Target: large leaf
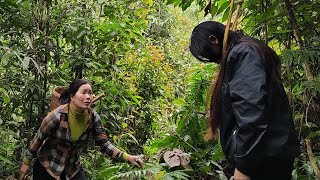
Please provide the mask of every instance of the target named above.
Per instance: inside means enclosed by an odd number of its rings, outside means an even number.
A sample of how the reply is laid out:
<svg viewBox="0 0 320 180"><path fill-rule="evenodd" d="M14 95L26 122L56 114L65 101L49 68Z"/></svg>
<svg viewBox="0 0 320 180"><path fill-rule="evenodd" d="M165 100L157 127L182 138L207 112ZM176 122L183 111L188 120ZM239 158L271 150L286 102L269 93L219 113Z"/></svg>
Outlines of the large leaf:
<svg viewBox="0 0 320 180"><path fill-rule="evenodd" d="M226 9L225 10L223 13L222 20L220 21L224 22L228 20L228 16L230 11L230 7L229 7Z"/></svg>
<svg viewBox="0 0 320 180"><path fill-rule="evenodd" d="M230 2L229 1L225 1L220 7L219 5L219 8L216 14L218 15L223 12L227 10L226 9L230 6Z"/></svg>

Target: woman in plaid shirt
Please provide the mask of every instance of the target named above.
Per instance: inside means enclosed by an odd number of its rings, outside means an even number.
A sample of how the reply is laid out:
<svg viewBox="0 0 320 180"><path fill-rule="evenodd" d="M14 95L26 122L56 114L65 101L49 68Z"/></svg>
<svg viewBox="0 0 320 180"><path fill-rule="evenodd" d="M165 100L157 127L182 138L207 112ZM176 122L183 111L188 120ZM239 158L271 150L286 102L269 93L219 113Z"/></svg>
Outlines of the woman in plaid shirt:
<svg viewBox="0 0 320 180"><path fill-rule="evenodd" d="M40 127L32 141L29 144L20 169L20 179L25 179L30 167L30 163L32 159L36 158L33 170L33 180L42 179L74 179L78 180L86 179L80 160L80 155L87 142L90 135L94 137L96 144L101 147L100 151L115 159L124 159L135 165L139 166L143 165L143 162L139 156L132 156L120 150L111 144L107 137L99 116L96 111L92 108L90 106L92 99L92 88L89 81L82 79L75 79L70 85L68 89L60 96L60 101L66 101L66 102L48 114L43 120Z"/></svg>

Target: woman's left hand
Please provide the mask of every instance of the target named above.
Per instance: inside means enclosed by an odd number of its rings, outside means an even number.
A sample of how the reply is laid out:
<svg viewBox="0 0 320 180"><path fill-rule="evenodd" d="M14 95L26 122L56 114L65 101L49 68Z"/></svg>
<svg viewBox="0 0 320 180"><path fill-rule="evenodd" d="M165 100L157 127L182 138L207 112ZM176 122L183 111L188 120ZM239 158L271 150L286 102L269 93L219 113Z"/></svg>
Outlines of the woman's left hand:
<svg viewBox="0 0 320 180"><path fill-rule="evenodd" d="M139 167L143 167L144 163L142 159L141 160L140 156L129 156L128 161L133 164Z"/></svg>
<svg viewBox="0 0 320 180"><path fill-rule="evenodd" d="M234 180L250 180L250 177L242 173L237 169L235 169L234 174Z"/></svg>

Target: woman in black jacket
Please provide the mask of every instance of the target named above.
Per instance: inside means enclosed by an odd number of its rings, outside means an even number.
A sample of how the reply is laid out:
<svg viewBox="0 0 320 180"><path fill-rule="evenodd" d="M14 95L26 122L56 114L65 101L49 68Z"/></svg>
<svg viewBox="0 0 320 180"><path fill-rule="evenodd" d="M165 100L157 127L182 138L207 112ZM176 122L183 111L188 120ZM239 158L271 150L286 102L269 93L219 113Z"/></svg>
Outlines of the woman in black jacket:
<svg viewBox="0 0 320 180"><path fill-rule="evenodd" d="M214 62L220 64L220 70L215 84L211 89L211 97L208 98L209 102L208 112L208 129L206 137L210 139L214 138L219 127L220 131L220 138L222 147L225 154L230 163L234 165L234 179L269 180L287 180L291 179L294 158L299 155L299 141L294 130L294 125L286 93L281 83L280 72L280 59L273 50L259 40L231 31L229 32L226 52L224 56L222 51L225 26L220 23L212 21L206 21L196 26L193 31L191 37L190 50L193 55L201 61L208 62Z"/></svg>

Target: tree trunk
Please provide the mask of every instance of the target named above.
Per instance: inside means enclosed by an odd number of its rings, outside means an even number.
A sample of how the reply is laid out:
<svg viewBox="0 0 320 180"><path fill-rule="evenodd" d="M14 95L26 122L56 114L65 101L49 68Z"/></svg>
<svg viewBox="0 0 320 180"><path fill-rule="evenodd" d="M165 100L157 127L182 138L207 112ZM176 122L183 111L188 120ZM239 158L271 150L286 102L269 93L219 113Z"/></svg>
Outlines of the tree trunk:
<svg viewBox="0 0 320 180"><path fill-rule="evenodd" d="M296 39L297 43L299 47L299 49L303 49L304 47L304 43L301 36L300 32L298 28L297 21L294 14L292 4L288 1L290 0L285 0L285 4L287 11L290 24L294 32L294 35ZM303 66L306 73L306 74L308 80L313 80L314 78L313 72L311 70L309 63L307 61L307 57L306 59L305 57Z"/></svg>

